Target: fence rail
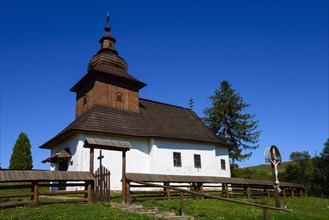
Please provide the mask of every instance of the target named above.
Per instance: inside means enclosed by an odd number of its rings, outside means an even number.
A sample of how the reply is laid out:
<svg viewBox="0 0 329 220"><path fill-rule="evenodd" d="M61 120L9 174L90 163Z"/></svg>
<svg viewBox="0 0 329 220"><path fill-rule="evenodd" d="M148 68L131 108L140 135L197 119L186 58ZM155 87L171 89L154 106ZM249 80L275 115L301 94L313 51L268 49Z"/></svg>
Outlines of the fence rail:
<svg viewBox="0 0 329 220"><path fill-rule="evenodd" d="M66 202L85 202L92 203L92 192L94 181L94 177L90 174L86 172L49 171L35 171L31 170L29 171L0 171L0 208L15 206L26 205L38 206L40 204L44 204ZM72 191L67 190L61 191L45 192L40 189L42 188L55 187L57 188L64 185L66 190L68 186L77 187L84 187L84 190ZM61 198L55 197L59 195L63 196L78 195L78 194L82 195L82 198L77 198L69 197ZM14 191L21 191L25 189L31 192L11 192Z"/></svg>
<svg viewBox="0 0 329 220"><path fill-rule="evenodd" d="M232 203L235 203L243 205L258 207L263 209L264 217L265 220L269 219L268 218L268 209L278 211L286 212L290 212L293 210L289 209L286 209L274 207L266 205L248 202L230 199L231 198L226 198L218 196L206 194L189 190L179 188L166 185L162 185L151 183L142 182L135 180L128 180L128 181L136 183L143 185L147 187L159 187L167 190L171 190L178 191L180 194L180 207L179 209L180 215L184 215L184 194L190 194L196 196L200 196L200 197L216 199ZM128 197L128 202L130 201Z"/></svg>

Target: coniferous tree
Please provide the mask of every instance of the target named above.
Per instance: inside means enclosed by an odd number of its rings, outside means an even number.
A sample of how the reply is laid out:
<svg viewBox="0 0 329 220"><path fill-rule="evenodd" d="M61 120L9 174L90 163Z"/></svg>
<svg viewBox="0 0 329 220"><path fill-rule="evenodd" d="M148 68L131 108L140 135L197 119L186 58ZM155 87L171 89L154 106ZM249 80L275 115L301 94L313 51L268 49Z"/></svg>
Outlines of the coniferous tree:
<svg viewBox="0 0 329 220"><path fill-rule="evenodd" d="M17 139L11 156L10 161L9 169L26 170L31 170L33 166L32 163L34 162L32 161L31 146L30 141L27 135L28 134L26 134L22 132Z"/></svg>
<svg viewBox="0 0 329 220"><path fill-rule="evenodd" d="M204 110L205 118L203 118L205 123L217 136L233 146L229 153L231 164L233 164L237 161L241 161L251 156L253 152L246 152L258 148L258 140L260 133L258 121L253 119L255 116L244 112L246 108L250 107L250 105L244 102L243 98L231 88L231 85L227 80L220 83L220 88L215 90L215 94L211 96L212 106Z"/></svg>

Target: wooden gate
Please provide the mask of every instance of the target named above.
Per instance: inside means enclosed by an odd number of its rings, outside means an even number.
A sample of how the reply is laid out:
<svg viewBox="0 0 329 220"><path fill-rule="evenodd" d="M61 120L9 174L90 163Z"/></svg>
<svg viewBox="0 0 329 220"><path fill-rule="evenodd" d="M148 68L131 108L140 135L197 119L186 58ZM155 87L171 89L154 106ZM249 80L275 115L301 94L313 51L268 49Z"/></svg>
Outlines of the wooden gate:
<svg viewBox="0 0 329 220"><path fill-rule="evenodd" d="M93 199L94 197L94 202L109 202L110 200L110 175L111 175L110 171L106 169L102 164L96 171L94 174L95 180L94 190L94 194Z"/></svg>

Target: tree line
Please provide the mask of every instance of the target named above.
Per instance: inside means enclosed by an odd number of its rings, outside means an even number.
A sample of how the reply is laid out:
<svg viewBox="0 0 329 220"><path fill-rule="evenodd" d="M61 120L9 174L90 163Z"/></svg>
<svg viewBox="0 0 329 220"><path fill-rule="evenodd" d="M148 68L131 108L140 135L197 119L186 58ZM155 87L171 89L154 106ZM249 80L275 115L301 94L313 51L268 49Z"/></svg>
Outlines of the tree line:
<svg viewBox="0 0 329 220"><path fill-rule="evenodd" d="M312 158L307 151L299 152L295 152L291 153L290 158L292 162L285 167L285 171L280 175L282 181L298 183L304 186L309 194L315 196L325 197L329 197L329 137L325 143L324 142L324 147L320 154Z"/></svg>

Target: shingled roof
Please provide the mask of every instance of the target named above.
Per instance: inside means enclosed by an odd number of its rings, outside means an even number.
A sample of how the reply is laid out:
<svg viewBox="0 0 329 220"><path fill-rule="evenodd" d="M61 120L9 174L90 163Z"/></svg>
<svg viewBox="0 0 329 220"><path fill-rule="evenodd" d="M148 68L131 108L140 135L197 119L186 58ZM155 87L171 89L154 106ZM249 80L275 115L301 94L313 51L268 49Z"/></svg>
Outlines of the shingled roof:
<svg viewBox="0 0 329 220"><path fill-rule="evenodd" d="M140 98L140 112L138 113L97 105L93 107L84 114L78 118L56 136L41 146L39 148L51 148L72 136L79 133L90 133L139 137L162 138L187 141L192 141L228 146L225 142L220 140L209 130L198 116L192 110L185 108L157 102Z"/></svg>

